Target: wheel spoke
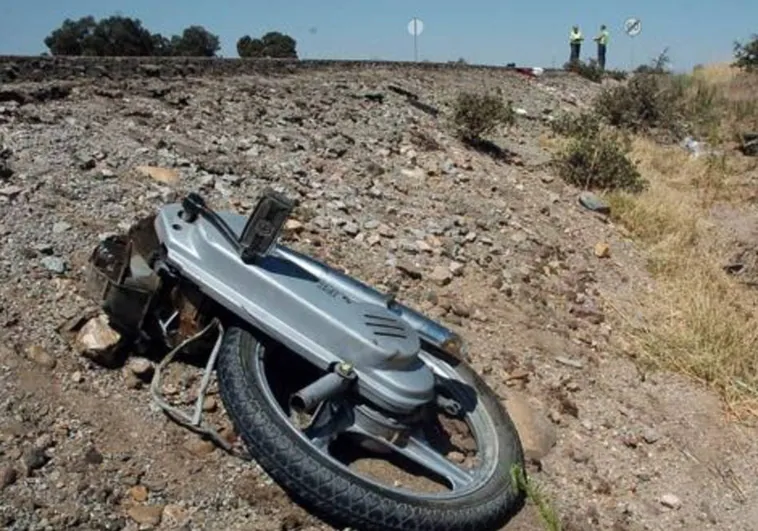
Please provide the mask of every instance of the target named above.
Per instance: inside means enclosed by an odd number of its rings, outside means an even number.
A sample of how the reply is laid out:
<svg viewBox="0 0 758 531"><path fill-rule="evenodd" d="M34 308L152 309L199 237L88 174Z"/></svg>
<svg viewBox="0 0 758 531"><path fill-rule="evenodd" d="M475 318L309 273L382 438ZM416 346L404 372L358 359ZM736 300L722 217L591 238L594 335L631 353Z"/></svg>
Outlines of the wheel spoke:
<svg viewBox="0 0 758 531"><path fill-rule="evenodd" d="M389 449L400 454L426 469L446 479L450 484L453 491L468 487L474 480L473 475L447 459L444 455L432 448L422 434L408 437L400 444L394 444L382 438L374 436L356 425L352 425L347 431L359 434L368 437Z"/></svg>
<svg viewBox="0 0 758 531"><path fill-rule="evenodd" d="M328 453L328 447L337 437L341 433L347 430L353 423L353 417L350 413L350 408L345 404L338 402L323 402L318 407L312 418L310 424L302 430L304 435L308 438L313 445L322 451Z"/></svg>
<svg viewBox="0 0 758 531"><path fill-rule="evenodd" d="M393 445L393 449L420 465L445 478L450 482L454 491L469 486L474 479L471 473L468 472L449 460L443 455L430 446L427 440L422 436L413 436L407 439L403 446Z"/></svg>

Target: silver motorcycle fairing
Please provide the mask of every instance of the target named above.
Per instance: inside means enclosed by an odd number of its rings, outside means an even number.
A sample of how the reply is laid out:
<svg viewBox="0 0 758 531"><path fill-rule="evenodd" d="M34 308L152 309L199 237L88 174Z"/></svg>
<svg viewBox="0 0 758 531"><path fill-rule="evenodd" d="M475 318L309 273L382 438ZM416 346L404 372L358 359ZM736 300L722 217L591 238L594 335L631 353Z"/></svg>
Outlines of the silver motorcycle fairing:
<svg viewBox="0 0 758 531"><path fill-rule="evenodd" d="M381 293L317 261L278 244L254 264L246 264L228 241L202 216L189 223L180 216L181 204L170 204L161 208L155 220L156 232L166 251L165 260L210 297L241 318L325 370L339 362L352 363L357 376L358 392L374 403L396 413L408 413L434 398L435 375L419 356L423 339L438 345L458 338L453 333L421 315L397 303L391 303ZM245 216L229 212L218 212L219 217L225 221L236 235L241 234L246 222Z"/></svg>

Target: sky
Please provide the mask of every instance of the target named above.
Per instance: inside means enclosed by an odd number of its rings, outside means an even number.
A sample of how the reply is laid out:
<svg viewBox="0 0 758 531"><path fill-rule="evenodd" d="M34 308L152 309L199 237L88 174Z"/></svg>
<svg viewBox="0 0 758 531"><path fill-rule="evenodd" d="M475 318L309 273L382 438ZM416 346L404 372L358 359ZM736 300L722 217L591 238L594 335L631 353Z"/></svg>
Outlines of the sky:
<svg viewBox="0 0 758 531"><path fill-rule="evenodd" d="M36 55L46 51L43 39L65 19L91 15L98 19L116 14L137 18L152 32L173 35L190 25L199 24L220 37L223 57L236 57L236 40L246 34L257 37L268 31L280 31L296 38L300 59L374 59L410 61L414 59L414 39L408 32L408 23L413 16L423 20L424 28L418 39L418 59L443 62L465 59L468 63L502 65L512 62L525 66L561 67L569 56L568 33L572 24L578 24L586 35L581 58L595 57L596 49L593 39L602 23L612 32L607 54L607 68L624 68L649 62L667 47L675 71L690 70L694 65L732 60L733 41L746 39L758 31L758 0L640 0L623 2L611 0L454 0L419 0L402 2L398 0L291 0L278 2L254 0L128 0L0 0L0 55ZM624 21L631 17L640 18L642 32L633 39L623 32Z"/></svg>

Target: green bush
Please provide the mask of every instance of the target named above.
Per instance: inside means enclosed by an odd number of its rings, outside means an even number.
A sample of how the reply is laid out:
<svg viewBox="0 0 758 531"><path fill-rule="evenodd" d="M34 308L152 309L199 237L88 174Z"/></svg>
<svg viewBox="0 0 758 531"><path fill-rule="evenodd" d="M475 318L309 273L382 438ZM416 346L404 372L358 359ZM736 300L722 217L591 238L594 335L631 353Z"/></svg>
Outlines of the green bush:
<svg viewBox="0 0 758 531"><path fill-rule="evenodd" d="M585 78L594 82L601 83L603 76L603 71L594 59L590 59L587 63L580 61L567 62L564 66L565 70L573 72Z"/></svg>
<svg viewBox="0 0 758 531"><path fill-rule="evenodd" d="M659 55L651 60L649 64L641 64L633 71L638 74L669 74L670 72L669 66L671 62L668 52L668 47L666 47Z"/></svg>
<svg viewBox="0 0 758 531"><path fill-rule="evenodd" d="M679 107L679 99L681 95L681 88L673 84L663 76L656 74L636 74L628 83L603 91L594 102L594 110L611 125L635 132L645 131L655 128L672 128L681 118Z"/></svg>
<svg viewBox="0 0 758 531"><path fill-rule="evenodd" d="M554 120L551 124L551 129L556 133L560 135L569 137L588 136L599 134L601 126L601 119L596 113L586 112L577 115L573 113L564 113Z"/></svg>
<svg viewBox="0 0 758 531"><path fill-rule="evenodd" d="M623 81L627 79L628 75L627 71L621 70L606 70L605 75L615 80L619 81Z"/></svg>
<svg viewBox="0 0 758 531"><path fill-rule="evenodd" d="M459 138L465 141L476 141L496 130L499 125L511 125L515 120L515 114L512 107L504 102L501 96L493 94L480 94L468 92L460 92L453 105L453 113L452 120Z"/></svg>
<svg viewBox="0 0 758 531"><path fill-rule="evenodd" d="M679 141L687 135L693 135L702 138L712 138L723 117L724 101L717 88L693 76L668 74L644 73L634 75L629 82L604 91L594 100L594 111L610 125L633 132L652 133L661 141Z"/></svg>
<svg viewBox="0 0 758 531"><path fill-rule="evenodd" d="M629 147L624 140L609 131L594 134L584 134L573 137L557 161L560 175L568 183L587 190L595 189L604 191L621 190L637 193L645 189L646 184L635 165L628 157Z"/></svg>
<svg viewBox="0 0 758 531"><path fill-rule="evenodd" d="M733 66L749 71L753 71L758 69L758 34L753 34L749 43L734 42L734 55L735 59Z"/></svg>
<svg viewBox="0 0 758 531"><path fill-rule="evenodd" d="M567 113L560 116L552 123L552 130L557 133L570 139L565 148L557 157L555 162L560 176L568 183L586 189L615 190L623 190L635 193L643 190L646 185L635 165L628 157L630 146L628 139L620 134L617 130L607 126L596 112L587 112L577 115Z"/></svg>

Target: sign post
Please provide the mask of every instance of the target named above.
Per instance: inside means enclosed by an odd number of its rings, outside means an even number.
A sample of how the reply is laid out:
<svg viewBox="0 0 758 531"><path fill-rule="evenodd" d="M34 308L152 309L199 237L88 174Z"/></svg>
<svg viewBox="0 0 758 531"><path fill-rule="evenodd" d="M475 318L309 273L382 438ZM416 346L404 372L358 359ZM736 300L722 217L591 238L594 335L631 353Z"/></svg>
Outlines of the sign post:
<svg viewBox="0 0 758 531"><path fill-rule="evenodd" d="M418 63L418 36L423 32L424 26L423 22L419 18L414 17L410 21L407 28L409 33L413 36L414 44L414 61Z"/></svg>
<svg viewBox="0 0 758 531"><path fill-rule="evenodd" d="M638 35L641 31L641 19L632 17L627 19L624 23L624 30L627 35L632 38L630 72L634 69L634 61L635 57L634 52L634 37Z"/></svg>

